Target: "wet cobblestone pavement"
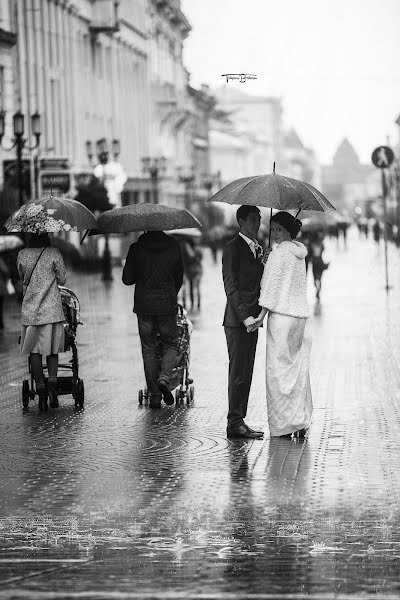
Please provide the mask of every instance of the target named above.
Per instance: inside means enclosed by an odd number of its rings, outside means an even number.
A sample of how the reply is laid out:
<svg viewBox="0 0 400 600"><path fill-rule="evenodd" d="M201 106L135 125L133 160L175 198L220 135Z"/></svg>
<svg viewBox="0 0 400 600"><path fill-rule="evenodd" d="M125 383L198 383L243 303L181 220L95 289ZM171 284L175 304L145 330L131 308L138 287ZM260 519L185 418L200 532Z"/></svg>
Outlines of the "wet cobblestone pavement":
<svg viewBox="0 0 400 600"><path fill-rule="evenodd" d="M311 280L309 286L314 339L312 353L313 422L307 442L268 438L261 441L226 440L225 431L227 399L227 356L222 321L224 298L219 265L212 264L206 251L202 312L189 315L193 322L191 374L196 388L194 405L179 404L156 411L138 406L137 393L144 383L136 321L131 312L132 290L119 283L120 269L114 269L115 281L106 288L97 275L70 275L68 285L81 299L83 326L78 329L79 357L86 390L85 410L75 412L72 397L61 396L59 409L40 414L35 402L24 415L19 391L28 368L16 345L19 327L17 307L9 303L6 329L0 338L1 399L0 476L0 599L5 598L396 598L400 597L400 406L400 251L389 247L390 273L394 288L387 297L384 287L383 251L353 232L347 249L328 242L326 257L332 264L324 276L321 305L315 304ZM261 332L249 405L248 423L268 429L264 393L265 332Z"/></svg>

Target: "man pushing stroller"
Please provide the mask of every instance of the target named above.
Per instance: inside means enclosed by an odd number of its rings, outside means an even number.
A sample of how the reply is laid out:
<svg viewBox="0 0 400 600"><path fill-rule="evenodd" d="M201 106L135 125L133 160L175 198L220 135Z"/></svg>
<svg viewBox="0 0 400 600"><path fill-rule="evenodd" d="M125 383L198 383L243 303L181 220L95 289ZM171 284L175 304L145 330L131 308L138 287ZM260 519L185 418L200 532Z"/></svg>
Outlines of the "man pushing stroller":
<svg viewBox="0 0 400 600"><path fill-rule="evenodd" d="M122 280L125 285L135 285L133 312L137 314L138 326L147 388L150 395L150 408L161 408L161 400L170 405L174 403L174 398L170 390L171 373L177 362L177 296L183 281L183 265L178 242L171 236L166 235L163 231L148 231L140 236L138 240L130 246L122 274ZM162 355L160 362L159 353L160 346ZM157 333L159 341L159 348L157 348Z"/></svg>

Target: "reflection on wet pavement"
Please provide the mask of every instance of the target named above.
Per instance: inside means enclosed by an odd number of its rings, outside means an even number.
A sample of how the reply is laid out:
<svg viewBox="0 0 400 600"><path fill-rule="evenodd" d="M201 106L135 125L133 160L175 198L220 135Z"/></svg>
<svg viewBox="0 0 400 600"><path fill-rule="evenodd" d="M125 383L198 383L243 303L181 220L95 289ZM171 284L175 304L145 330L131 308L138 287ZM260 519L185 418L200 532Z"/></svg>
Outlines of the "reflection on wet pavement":
<svg viewBox="0 0 400 600"><path fill-rule="evenodd" d="M119 285L118 279L106 289L96 276L71 276L71 285L81 299L84 324L78 334L81 367L87 393L84 411L74 411L72 397L61 397L59 410L39 415L36 402L23 414L19 389L27 367L13 346L19 330L16 311L0 341L1 394L0 547L0 598L296 598L399 597L400 531L399 509L400 475L399 409L399 297L387 301L375 278L381 259L370 244L352 239L349 252L330 246L332 261L324 283L320 308L313 315L314 343L312 381L315 411L309 437L305 442L267 437L260 442L225 439L227 361L224 335L220 323L224 306L219 267L206 260L203 313L193 314L192 367L196 401L152 411L137 404L137 391L144 384L136 322L131 313L132 291ZM263 382L264 337L262 333L257 353L255 374L247 421L268 431ZM394 255L391 265L399 271L399 262ZM310 281L310 302L314 305Z"/></svg>

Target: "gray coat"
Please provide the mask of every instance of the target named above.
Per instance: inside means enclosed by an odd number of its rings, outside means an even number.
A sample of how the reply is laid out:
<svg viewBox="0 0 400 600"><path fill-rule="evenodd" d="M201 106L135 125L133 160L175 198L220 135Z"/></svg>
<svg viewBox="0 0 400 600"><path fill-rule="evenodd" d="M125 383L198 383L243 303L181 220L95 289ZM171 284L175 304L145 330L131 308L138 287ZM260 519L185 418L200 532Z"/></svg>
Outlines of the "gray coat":
<svg viewBox="0 0 400 600"><path fill-rule="evenodd" d="M28 288L26 288L33 268L43 248L24 248L18 253L17 262L18 272L23 285L24 298L22 304L21 325L40 325L63 321L64 317L60 292L57 285L64 285L66 280L66 272L64 262L60 251L54 247L46 247L33 273Z"/></svg>

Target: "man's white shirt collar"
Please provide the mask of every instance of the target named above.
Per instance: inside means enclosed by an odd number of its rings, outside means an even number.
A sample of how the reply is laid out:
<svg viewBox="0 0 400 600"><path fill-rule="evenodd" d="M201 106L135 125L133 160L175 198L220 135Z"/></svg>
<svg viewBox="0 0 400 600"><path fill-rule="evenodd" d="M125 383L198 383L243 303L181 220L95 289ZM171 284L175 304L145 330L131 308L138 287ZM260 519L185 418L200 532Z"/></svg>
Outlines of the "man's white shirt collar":
<svg viewBox="0 0 400 600"><path fill-rule="evenodd" d="M244 234L240 232L239 231L239 236L241 236L249 246L254 256L256 257L256 249L258 245L258 242L256 242Z"/></svg>

